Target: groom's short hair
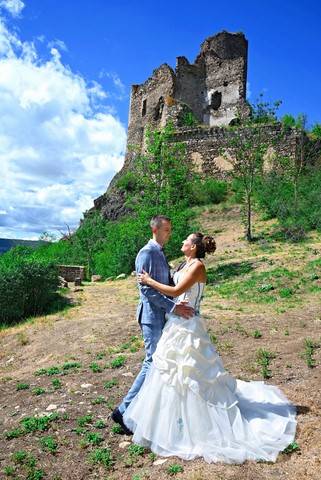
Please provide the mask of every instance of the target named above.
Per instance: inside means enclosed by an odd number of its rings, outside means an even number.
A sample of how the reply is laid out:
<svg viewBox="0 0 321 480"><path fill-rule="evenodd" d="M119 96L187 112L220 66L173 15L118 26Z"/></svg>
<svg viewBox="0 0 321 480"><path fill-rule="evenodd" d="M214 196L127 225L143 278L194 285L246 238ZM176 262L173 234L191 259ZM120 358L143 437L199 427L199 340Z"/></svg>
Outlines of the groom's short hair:
<svg viewBox="0 0 321 480"><path fill-rule="evenodd" d="M168 217L163 215L156 215L155 217L154 215L150 221L150 226L151 228L155 227L158 228L163 224L161 223L165 221L170 223L171 221L172 220Z"/></svg>

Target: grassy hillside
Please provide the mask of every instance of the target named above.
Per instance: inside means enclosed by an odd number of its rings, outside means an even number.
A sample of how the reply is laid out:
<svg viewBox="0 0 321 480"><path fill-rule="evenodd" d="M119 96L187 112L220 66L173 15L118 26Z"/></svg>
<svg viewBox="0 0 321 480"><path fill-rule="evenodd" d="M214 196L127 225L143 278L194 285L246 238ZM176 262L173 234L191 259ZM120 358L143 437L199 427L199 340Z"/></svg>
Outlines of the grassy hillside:
<svg viewBox="0 0 321 480"><path fill-rule="evenodd" d="M275 222L256 219L255 235L259 240L250 244L244 241L240 210L237 206L220 205L195 210L203 231L215 234L218 247L216 253L207 259L208 280L201 312L207 321L209 333L228 370L236 377L245 380L260 380L278 386L298 408L297 445L292 445L292 452L280 454L275 464L264 462L239 465L207 464L201 459L190 462L171 457L161 464L151 452L132 445L129 437L119 435L109 416L131 384L139 369L144 354L138 326L135 319L135 309L138 296L134 277L97 284L86 283L81 291L66 293L75 306L59 313L36 318L0 332L1 367L0 372L1 403L0 446L3 477L30 478L66 479L151 480L172 478L170 472L183 469L174 476L183 480L287 479L300 480L304 476L310 480L319 479L321 448L321 404L319 392L321 383L320 314L321 270L321 234L313 232L300 244L281 243L275 233Z"/></svg>

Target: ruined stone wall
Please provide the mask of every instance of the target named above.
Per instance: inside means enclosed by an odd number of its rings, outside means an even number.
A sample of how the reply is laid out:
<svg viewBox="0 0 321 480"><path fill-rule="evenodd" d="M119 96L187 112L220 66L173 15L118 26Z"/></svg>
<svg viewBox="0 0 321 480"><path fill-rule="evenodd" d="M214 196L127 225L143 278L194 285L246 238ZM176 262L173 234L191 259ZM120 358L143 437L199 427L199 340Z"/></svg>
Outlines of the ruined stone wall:
<svg viewBox="0 0 321 480"><path fill-rule="evenodd" d="M133 85L131 93L129 122L125 166L129 165L134 158L133 147L141 154L144 150L145 129L147 125L155 129L164 126L169 119L177 123L173 117L173 111L166 108L166 99L173 99L177 102L187 106L200 123L207 125L227 125L240 115L244 117L250 113L246 100L247 50L248 43L243 33L236 33L222 32L205 40L202 45L200 53L192 64L183 56L178 57L175 72L169 65L164 64L157 68L146 82L140 85Z"/></svg>
<svg viewBox="0 0 321 480"><path fill-rule="evenodd" d="M173 71L168 65L164 64L154 71L151 77L143 85L133 85L131 93L129 121L128 129L127 146L126 163L130 163L132 156L132 148L138 148L140 152L144 149L145 128L149 125L152 129L165 124L163 113L165 98L173 96L175 87L175 76Z"/></svg>
<svg viewBox="0 0 321 480"><path fill-rule="evenodd" d="M64 278L67 282L74 282L76 278L81 278L79 279L84 280L85 276L85 267L83 266L60 265L58 265L58 266L58 271L60 276Z"/></svg>
<svg viewBox="0 0 321 480"><path fill-rule="evenodd" d="M203 111L203 123L211 126L218 125L228 125L240 113L246 114L246 94L247 60L248 43L243 33L231 34L227 32L222 32L205 40L201 47L201 51L195 62L196 65L203 66L205 73L205 77Z"/></svg>
<svg viewBox="0 0 321 480"><path fill-rule="evenodd" d="M233 129L218 127L205 128L202 126L194 129L183 128L178 129L175 135L175 141L183 142L186 146L187 151L187 155L196 170L208 176L213 176L217 178L227 178L229 173L232 168L232 164L224 157L222 152L228 149L231 141L235 136L249 138L253 135L251 127L244 127ZM299 135L298 131L295 129L284 130L281 124L261 125L261 140L269 146L265 158L265 165L266 169L277 168L277 156L286 156L295 158Z"/></svg>
<svg viewBox="0 0 321 480"><path fill-rule="evenodd" d="M202 64L201 66L192 64L192 66L185 57L177 57L177 64L175 72L176 74L176 78L175 99L188 105L199 122L203 122L203 116L204 102L206 97L205 76L205 70Z"/></svg>

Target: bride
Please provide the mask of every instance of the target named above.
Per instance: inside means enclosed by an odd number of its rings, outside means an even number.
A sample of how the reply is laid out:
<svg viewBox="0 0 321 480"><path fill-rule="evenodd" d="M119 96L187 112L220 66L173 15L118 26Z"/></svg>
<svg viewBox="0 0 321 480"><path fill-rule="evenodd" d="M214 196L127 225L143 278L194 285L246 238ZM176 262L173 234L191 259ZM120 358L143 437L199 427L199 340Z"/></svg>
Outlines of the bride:
<svg viewBox="0 0 321 480"><path fill-rule="evenodd" d="M169 315L153 357L153 362L142 387L125 412L123 418L126 425L133 433L133 442L148 447L154 452L162 456L175 456L188 460L202 456L206 462L242 463L246 460L256 460L275 461L279 452L283 450L294 440L296 427L295 408L278 388L260 381L246 382L235 378L224 369L222 362L208 335L205 320L199 315L199 308L206 280L206 270L202 260L206 253L214 253L216 246L213 237L194 232L184 240L181 249L185 256L185 261L174 275L175 286L164 285L155 281L145 272L138 274L138 281L153 288L166 295L176 297L175 301L184 300L194 307L195 315L188 320L173 314Z"/></svg>

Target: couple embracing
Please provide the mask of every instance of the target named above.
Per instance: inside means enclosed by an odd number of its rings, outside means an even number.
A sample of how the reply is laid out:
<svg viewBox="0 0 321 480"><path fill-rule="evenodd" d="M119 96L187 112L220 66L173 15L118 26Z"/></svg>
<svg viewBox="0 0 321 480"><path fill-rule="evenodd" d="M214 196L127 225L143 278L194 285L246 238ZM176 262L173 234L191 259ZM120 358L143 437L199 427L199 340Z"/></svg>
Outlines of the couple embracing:
<svg viewBox="0 0 321 480"><path fill-rule="evenodd" d="M159 214L151 219L152 238L139 252L136 259L136 270L140 291L140 302L136 313L143 335L146 355L141 369L133 384L121 403L112 413L113 420L121 425L124 433L133 434L134 443L150 448L153 452L162 456L175 456L188 460L202 456L206 462L242 463L246 460L258 460L275 461L279 452L283 450L294 440L296 427L296 409L276 386L266 384L261 381L246 382L235 378L225 370L220 357L210 340L205 321L200 314L199 309L206 280L206 270L202 260L206 253L213 253L216 248L214 237L197 232L190 234L183 242L181 249L186 259L174 273L173 279L162 247L171 236L171 220Z"/></svg>

